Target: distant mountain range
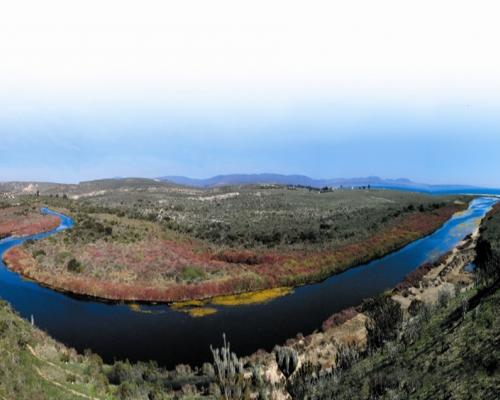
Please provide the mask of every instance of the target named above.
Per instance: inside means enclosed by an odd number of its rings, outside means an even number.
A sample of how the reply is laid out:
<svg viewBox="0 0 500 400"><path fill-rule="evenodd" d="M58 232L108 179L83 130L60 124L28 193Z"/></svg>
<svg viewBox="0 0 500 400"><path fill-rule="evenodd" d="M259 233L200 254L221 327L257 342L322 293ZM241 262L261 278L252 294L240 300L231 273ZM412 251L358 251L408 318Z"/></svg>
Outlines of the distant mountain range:
<svg viewBox="0 0 500 400"><path fill-rule="evenodd" d="M352 187L369 186L380 188L404 190L427 192L442 192L471 191L482 190L478 187L463 185L432 185L414 182L408 179L403 178L397 179L386 179L375 176L351 178L316 179L302 175L286 175L267 173L261 174L238 174L220 175L205 179L197 179L181 176L166 176L158 178L160 181L201 188L210 188L229 185L273 184L288 185L297 185L317 188L326 187Z"/></svg>
<svg viewBox="0 0 500 400"><path fill-rule="evenodd" d="M223 186L258 185L289 185L319 188L327 186L336 188L343 187L347 189L352 187L356 188L369 185L373 188L412 191L436 194L460 193L500 195L500 190L464 185L432 185L414 182L408 179L385 179L374 176L354 178L315 179L304 175L286 175L266 173L264 174L240 174L220 175L205 179L195 179L182 176L166 176L154 179L142 178L122 178L118 177L84 182L77 184L65 184L49 182L0 182L0 195L13 194L60 194L66 194L71 197L75 198L98 195L110 191L150 191L161 192L168 191L181 186L204 189L216 188Z"/></svg>

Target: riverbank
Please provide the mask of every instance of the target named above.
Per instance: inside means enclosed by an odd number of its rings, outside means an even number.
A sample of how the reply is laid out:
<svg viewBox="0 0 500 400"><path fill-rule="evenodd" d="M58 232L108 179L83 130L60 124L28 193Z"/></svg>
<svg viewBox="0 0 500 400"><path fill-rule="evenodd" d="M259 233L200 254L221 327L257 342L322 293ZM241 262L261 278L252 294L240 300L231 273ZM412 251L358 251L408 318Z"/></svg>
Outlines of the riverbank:
<svg viewBox="0 0 500 400"><path fill-rule="evenodd" d="M50 231L58 227L60 223L59 218L49 215L40 214L36 208L24 206L13 206L0 209L0 239L13 236L18 237L28 236L36 234Z"/></svg>
<svg viewBox="0 0 500 400"><path fill-rule="evenodd" d="M294 287L316 282L355 266L383 256L435 231L456 213L466 209L467 204L456 202L445 206L409 212L399 216L363 240L340 246L331 250L300 251L289 251L263 250L259 252L248 250L243 252L233 250L215 251L198 241L163 238L156 224L109 216L89 223L89 219L81 221L80 226L97 226L98 234L104 236L98 247L93 242L81 245L81 238L75 237L77 245L68 246L72 234L67 232L41 242L13 248L4 254L4 262L12 270L47 287L65 292L113 301L148 302L165 302L203 300L219 296L233 295L282 287ZM106 231L117 238L122 229L127 235L141 236L131 242L117 243L116 239L108 240Z"/></svg>
<svg viewBox="0 0 500 400"><path fill-rule="evenodd" d="M96 354L89 351L78 353L73 349L53 339L46 333L36 327L36 319L31 323L18 316L5 301L0 300L0 372L0 399L31 400L35 399L82 400L118 400L177 399L181 400L212 399L220 399L217 395L209 395L208 387L215 379L211 364L206 364L203 372L185 365L171 371L159 367L153 363L140 363L132 364L119 361L107 364ZM196 385L203 389L197 390Z"/></svg>
<svg viewBox="0 0 500 400"><path fill-rule="evenodd" d="M60 399L65 400L88 399L92 400L117 397L110 395L117 390L109 385L104 371L105 367L97 355L80 355L51 338L45 333L17 315L4 300L0 300L0 356L0 398L25 400L40 399Z"/></svg>
<svg viewBox="0 0 500 400"><path fill-rule="evenodd" d="M500 299L500 206L498 203L483 220L479 231L451 253L444 262L429 270L417 284L386 294L403 309L402 319L394 318L393 334L377 346L350 356L350 361L330 372L322 373L317 369L297 371L293 381L287 384L287 392L293 394L313 394L318 398L353 399L394 398L423 399L434 398L479 399L497 399L500 387L498 338L500 333L500 315L498 311ZM472 274L467 266L472 258L476 266Z"/></svg>
<svg viewBox="0 0 500 400"><path fill-rule="evenodd" d="M352 307L335 314L323 323L322 330L306 336L299 335L290 339L283 345L296 355L295 378L288 378L281 372L278 363L280 347L276 347L272 352L260 351L248 357L243 358L244 362L260 366L261 377L270 389L269 393L273 398L290 399L289 390L305 390L312 394L316 389L328 391L325 384L321 385L321 376L334 387L340 378L344 368L349 368L366 355L370 345L370 331L376 323L364 303L356 307ZM474 295L475 282L474 273L466 268L477 259L476 247L481 234L479 226L450 251L432 263L427 263L412 272L396 287L384 293L381 297L397 304L401 310L405 329L410 330L409 326L415 323L415 316L424 309L431 310L436 314L440 314L440 308L456 303L461 304ZM500 213L500 206L496 206L487 217ZM350 393L351 398L358 398L356 394ZM417 331L407 335L418 336ZM459 301L452 300L459 297Z"/></svg>

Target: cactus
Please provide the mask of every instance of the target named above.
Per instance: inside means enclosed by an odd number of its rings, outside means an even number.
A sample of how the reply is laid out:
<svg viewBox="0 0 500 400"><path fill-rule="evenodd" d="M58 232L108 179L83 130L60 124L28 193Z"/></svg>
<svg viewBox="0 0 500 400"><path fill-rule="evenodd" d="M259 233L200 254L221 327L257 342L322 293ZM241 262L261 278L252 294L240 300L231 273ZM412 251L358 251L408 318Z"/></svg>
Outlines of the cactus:
<svg viewBox="0 0 500 400"><path fill-rule="evenodd" d="M287 379L295 372L298 366L298 354L296 350L289 347L285 347L275 346L275 354L276 360L278 367L283 374Z"/></svg>
<svg viewBox="0 0 500 400"><path fill-rule="evenodd" d="M210 347L214 360L214 367L217 381L223 395L226 400L237 399L241 399L245 391L246 384L244 374L243 362L237 357L235 353L230 351L230 343L226 341L226 337L223 333L223 347L214 349L211 345Z"/></svg>

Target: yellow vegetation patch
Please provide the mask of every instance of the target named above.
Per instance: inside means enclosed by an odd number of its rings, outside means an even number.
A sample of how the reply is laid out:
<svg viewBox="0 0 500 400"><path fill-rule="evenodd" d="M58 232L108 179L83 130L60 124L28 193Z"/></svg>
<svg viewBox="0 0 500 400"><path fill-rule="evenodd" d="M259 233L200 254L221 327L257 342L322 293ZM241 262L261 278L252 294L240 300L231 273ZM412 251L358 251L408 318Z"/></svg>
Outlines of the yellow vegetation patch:
<svg viewBox="0 0 500 400"><path fill-rule="evenodd" d="M260 291L249 292L236 295L228 295L218 296L205 300L191 300L171 303L170 306L174 310L186 313L193 317L201 317L213 314L217 312L217 309L212 307L208 307L209 305L226 306L234 306L254 304L264 303L273 299L287 295L292 292L292 288L284 287L280 287L280 288L268 289Z"/></svg>
<svg viewBox="0 0 500 400"><path fill-rule="evenodd" d="M210 302L211 304L224 306L236 306L241 305L256 304L261 303L280 297L290 294L292 292L292 288L286 287L278 287L280 288L267 289L259 291L249 292L236 295L229 295L217 296L211 299Z"/></svg>
<svg viewBox="0 0 500 400"><path fill-rule="evenodd" d="M176 302L170 304L170 307L174 310L186 313L193 317L202 317L206 316L211 315L217 312L217 309L210 307L205 307L208 301L196 300L190 300L186 301Z"/></svg>
<svg viewBox="0 0 500 400"><path fill-rule="evenodd" d="M207 302L200 300L186 300L188 301L184 301L174 302L170 304L170 307L174 309L181 309L191 307L200 307L204 306Z"/></svg>
<svg viewBox="0 0 500 400"><path fill-rule="evenodd" d="M188 314L192 317L202 317L214 314L217 312L217 309L210 307L195 307L191 308L181 308L177 310Z"/></svg>
<svg viewBox="0 0 500 400"><path fill-rule="evenodd" d="M132 303L128 305L128 306L131 311L148 314L153 314L153 313L157 314L159 312L154 312L150 310L146 310L142 308L141 307L139 304L135 303Z"/></svg>

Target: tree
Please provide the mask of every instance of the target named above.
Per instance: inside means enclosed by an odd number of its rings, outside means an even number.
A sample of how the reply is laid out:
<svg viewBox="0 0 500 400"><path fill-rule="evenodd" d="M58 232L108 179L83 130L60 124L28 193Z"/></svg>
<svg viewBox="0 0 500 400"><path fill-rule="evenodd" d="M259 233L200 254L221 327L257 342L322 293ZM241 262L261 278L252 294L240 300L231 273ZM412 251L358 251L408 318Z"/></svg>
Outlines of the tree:
<svg viewBox="0 0 500 400"><path fill-rule="evenodd" d="M397 335L397 331L403 320L403 314L399 305L389 297L382 295L380 295L375 298L369 299L364 302L362 306L362 312L365 313L370 317L371 321L367 323L368 339L369 346L374 347L379 347L387 340L394 340Z"/></svg>

